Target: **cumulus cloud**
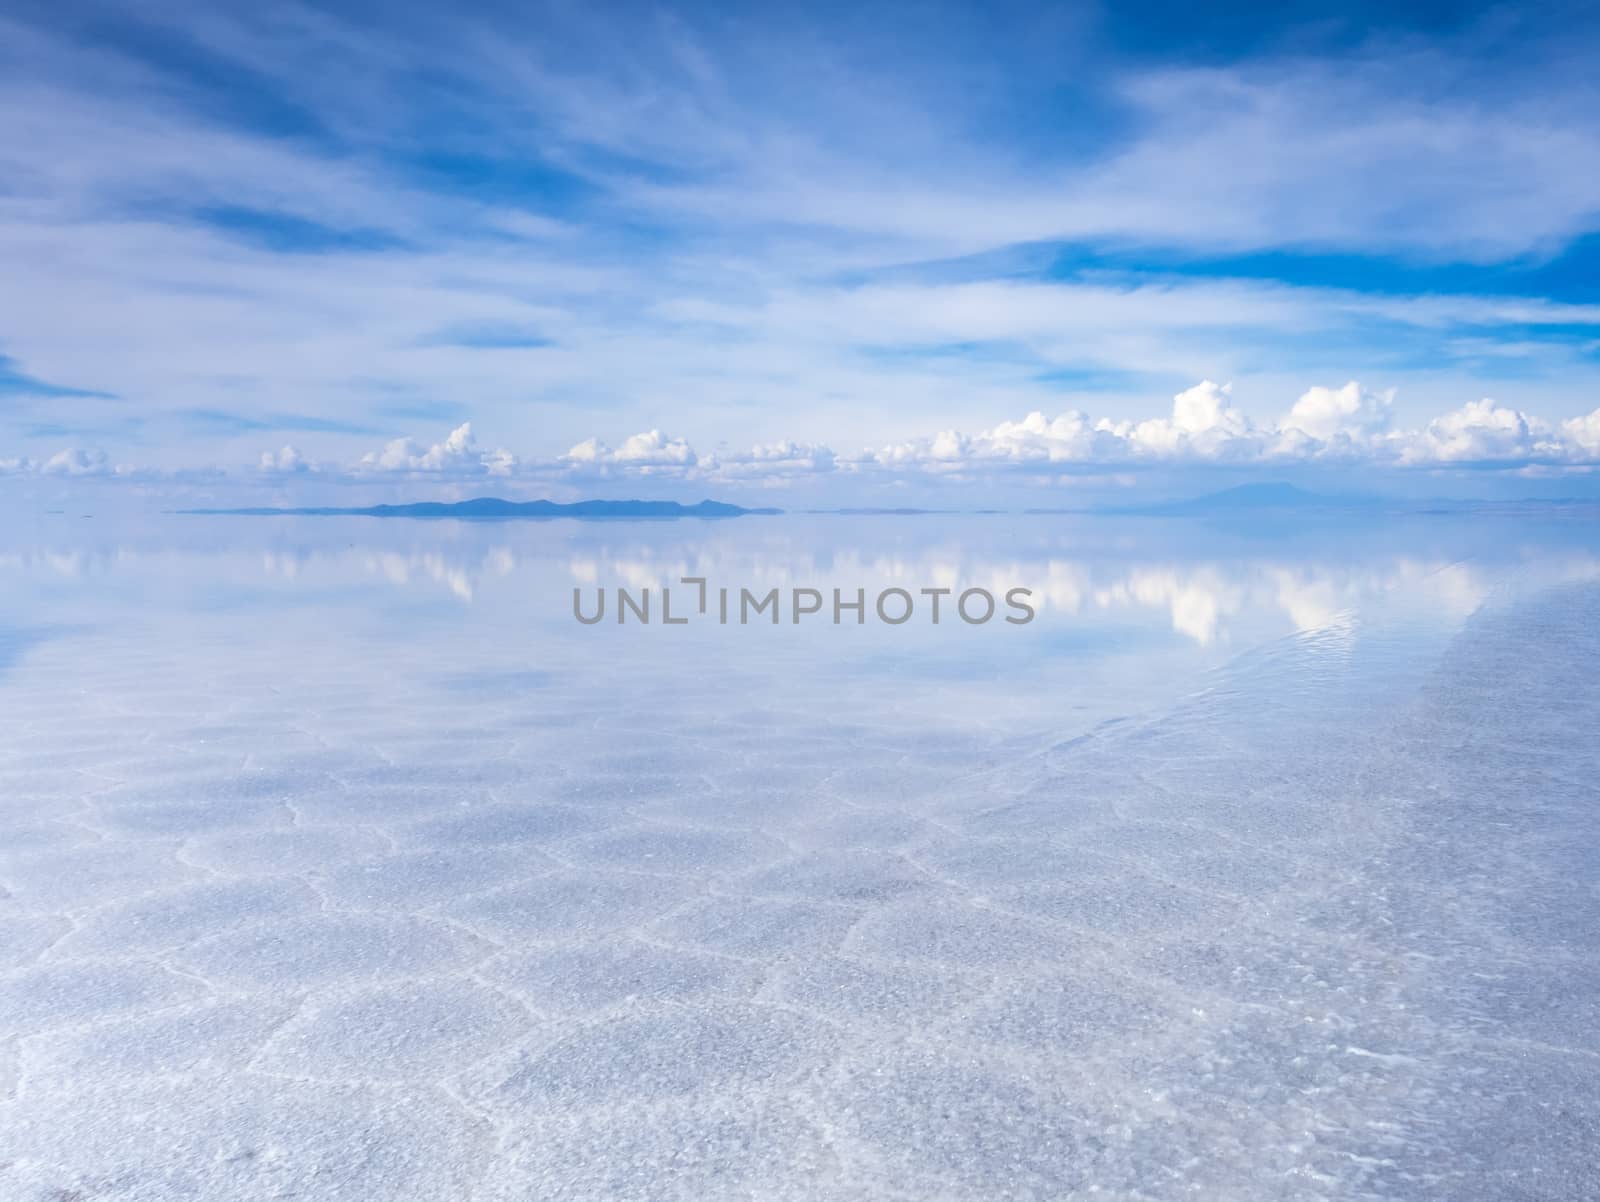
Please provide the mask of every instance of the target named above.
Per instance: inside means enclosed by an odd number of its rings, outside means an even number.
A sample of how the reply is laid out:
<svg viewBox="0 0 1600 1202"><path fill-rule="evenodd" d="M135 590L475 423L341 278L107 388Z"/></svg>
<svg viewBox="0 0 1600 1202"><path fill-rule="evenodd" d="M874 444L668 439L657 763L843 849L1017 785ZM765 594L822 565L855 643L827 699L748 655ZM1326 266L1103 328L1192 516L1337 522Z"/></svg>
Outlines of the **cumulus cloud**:
<svg viewBox="0 0 1600 1202"><path fill-rule="evenodd" d="M293 445L286 445L276 452L269 451L262 454L259 461L259 467L262 472L281 474L294 474L307 472L313 470L313 466Z"/></svg>
<svg viewBox="0 0 1600 1202"><path fill-rule="evenodd" d="M1318 386L1309 389L1298 399L1285 418L1280 421L1279 430L1286 434L1298 433L1312 439L1331 444L1344 440L1357 445L1366 444L1388 432L1394 395L1393 390L1377 393L1364 389L1358 382L1352 381L1337 389Z"/></svg>
<svg viewBox="0 0 1600 1202"><path fill-rule="evenodd" d="M1093 422L1080 412L1072 410L1049 421L1037 410L1020 421L1001 423L980 438L979 445L992 457L1017 460L1070 460L1090 458L1113 446L1118 438L1108 421Z"/></svg>
<svg viewBox="0 0 1600 1202"><path fill-rule="evenodd" d="M0 474L31 474L78 477L110 475L124 470L113 465L104 451L96 449L67 448L43 460L21 457L0 460Z"/></svg>
<svg viewBox="0 0 1600 1202"><path fill-rule="evenodd" d="M951 472L973 466L1014 464L1129 463L1145 459L1236 458L1258 449L1259 437L1246 416L1230 404L1231 387L1205 381L1175 396L1170 416L1118 423L1105 418L1093 419L1072 409L1051 420L1038 411L969 436L955 430L946 430L930 438L889 445L870 455L869 461L885 467L921 465L935 471Z"/></svg>
<svg viewBox="0 0 1600 1202"><path fill-rule="evenodd" d="M60 451L44 462L40 469L42 473L75 476L108 474L114 470L104 451L73 448Z"/></svg>
<svg viewBox="0 0 1600 1202"><path fill-rule="evenodd" d="M1232 404L1231 387L1207 380L1174 396L1171 415L1131 421L1095 420L1073 409L1051 420L1039 412L969 435L953 430L884 447L859 461L884 469L912 469L947 475L1004 465L1076 464L1110 466L1158 463L1214 463L1282 465L1323 460L1352 460L1378 466L1505 464L1585 465L1600 459L1600 410L1555 426L1487 399L1467 403L1413 431L1392 428L1393 391L1374 392L1353 381L1337 389L1319 386L1306 390L1276 425L1258 426Z"/></svg>
<svg viewBox="0 0 1600 1202"><path fill-rule="evenodd" d="M901 443L886 448L874 458L882 464L908 464L923 461L948 470L969 463L1023 463L1088 461L1117 452L1125 440L1105 418L1095 423L1077 411L1069 411L1051 420L1036 410L1019 421L1004 422L970 437L954 430L942 431L930 440Z"/></svg>
<svg viewBox="0 0 1600 1202"><path fill-rule="evenodd" d="M1414 430L1395 429L1393 418L1394 391L1374 391L1353 380L1340 387L1315 386L1303 392L1278 422L1258 425L1233 403L1231 385L1205 380L1173 396L1169 414L1145 419L1116 421L1071 409L1051 419L1039 411L969 434L953 428L855 453L841 453L821 443L786 440L755 446L748 452L698 455L686 440L654 429L631 437L615 450L597 437L578 443L550 467L572 476L671 475L694 480L774 483L831 472L886 476L913 474L960 479L1000 471L1018 472L1211 463L1281 467L1326 460L1384 466L1545 464L1574 467L1600 461L1600 410L1557 427L1489 400L1473 401Z"/></svg>
<svg viewBox="0 0 1600 1202"><path fill-rule="evenodd" d="M1278 421L1258 425L1234 405L1230 385L1204 380L1174 396L1167 415L1118 421L1070 409L1051 419L1039 410L970 434L953 429L851 453L819 443L784 439L741 450L699 454L686 438L653 429L632 435L613 447L596 435L552 459L481 450L465 422L441 442L424 448L404 437L342 469L307 458L292 444L260 455L262 473L437 473L443 476L502 476L542 485L638 477L771 486L838 473L864 483L918 477L964 480L1002 473L1059 480L1076 473L1107 473L1160 465L1223 464L1277 469L1326 461L1384 468L1485 467L1558 471L1600 465L1600 410L1554 424L1489 399L1473 401L1411 429L1397 428L1393 416L1394 392L1370 390L1357 382L1306 389ZM47 461L0 460L0 470L82 475L110 470L103 453L67 450Z"/></svg>
<svg viewBox="0 0 1600 1202"><path fill-rule="evenodd" d="M802 443L787 439L776 442L756 445L749 452L704 457L701 462L709 478L779 482L790 478L810 476L835 471L837 457L831 449L821 444Z"/></svg>
<svg viewBox="0 0 1600 1202"><path fill-rule="evenodd" d="M1574 446L1580 448L1589 455L1600 458L1600 406L1593 411L1582 416L1571 419L1563 423L1562 430L1567 440Z"/></svg>
<svg viewBox="0 0 1600 1202"><path fill-rule="evenodd" d="M951 429L930 438L889 445L871 456L871 461L884 466L924 466L932 470L948 472L981 465L1093 463L1115 464L1154 460L1214 460L1247 458L1261 453L1262 435L1242 412L1231 405L1231 387L1206 380L1174 397L1171 414L1135 422L1094 419L1072 409L1051 420L1038 411L969 436Z"/></svg>
<svg viewBox="0 0 1600 1202"><path fill-rule="evenodd" d="M1531 461L1570 457L1571 449L1555 436L1546 423L1512 408L1499 406L1493 400L1484 399L1469 403L1430 422L1426 428L1409 440L1402 453L1402 461L1446 463L1520 460Z"/></svg>
<svg viewBox="0 0 1600 1202"><path fill-rule="evenodd" d="M695 466L700 461L694 450L683 438L666 436L657 428L630 437L615 451L597 438L590 438L572 447L562 458L564 462L577 467L620 467L648 474L661 471L681 471Z"/></svg>
<svg viewBox="0 0 1600 1202"><path fill-rule="evenodd" d="M1218 458L1234 456L1241 444L1251 443L1254 431L1248 418L1231 404L1231 385L1204 380L1197 385L1174 396L1172 416L1141 421L1126 430L1118 429L1137 453L1157 456Z"/></svg>
<svg viewBox="0 0 1600 1202"><path fill-rule="evenodd" d="M445 440L424 449L408 437L392 440L380 451L363 455L359 467L369 470L388 472L434 472L467 475L510 475L518 465L515 456L503 448L485 452L477 447L470 423L464 423L454 429Z"/></svg>
<svg viewBox="0 0 1600 1202"><path fill-rule="evenodd" d="M484 450L478 446L470 423L463 423L451 431L443 441L424 447L408 436L389 440L381 450L366 453L353 463L345 465L314 460L290 443L276 450L263 451L256 462L258 471L267 475L333 474L365 475L375 473L430 473L445 476L511 476L518 470L519 460L506 449Z"/></svg>

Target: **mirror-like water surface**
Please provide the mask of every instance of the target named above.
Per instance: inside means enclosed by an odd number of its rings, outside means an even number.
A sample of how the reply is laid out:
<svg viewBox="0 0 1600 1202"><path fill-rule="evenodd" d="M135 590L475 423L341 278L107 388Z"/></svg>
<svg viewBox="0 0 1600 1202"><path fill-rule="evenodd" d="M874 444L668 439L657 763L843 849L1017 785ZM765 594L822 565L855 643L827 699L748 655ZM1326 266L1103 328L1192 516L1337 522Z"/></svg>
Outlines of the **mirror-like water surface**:
<svg viewBox="0 0 1600 1202"><path fill-rule="evenodd" d="M55 514L7 533L0 549L0 1190L15 1198L1330 1198L1575 1199L1594 1196L1600 1109L1600 745L1600 540L1586 520L1431 516L1293 530L1154 518L785 516L716 522L502 523L171 517L149 526ZM1008 591L1029 588L1032 622L879 621L870 600L888 588ZM660 589L692 599L684 578L781 595L781 622L661 624ZM793 589L867 596L867 620L791 619ZM617 588L655 596L651 623L615 623ZM613 604L601 624L575 622L572 591Z"/></svg>

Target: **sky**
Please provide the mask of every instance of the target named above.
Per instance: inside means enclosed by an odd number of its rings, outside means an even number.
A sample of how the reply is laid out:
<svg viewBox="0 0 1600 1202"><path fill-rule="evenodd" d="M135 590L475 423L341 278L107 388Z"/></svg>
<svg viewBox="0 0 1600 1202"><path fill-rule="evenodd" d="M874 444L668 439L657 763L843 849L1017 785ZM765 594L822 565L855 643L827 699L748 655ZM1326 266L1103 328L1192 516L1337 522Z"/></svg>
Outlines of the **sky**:
<svg viewBox="0 0 1600 1202"><path fill-rule="evenodd" d="M1235 5L845 5L40 3L15 0L0 11L0 484L38 496L117 487L145 496L318 503L480 495L754 497L779 505L946 499L955 504L1187 490L1262 478L1420 495L1596 495L1600 485L1600 7L1390 3Z"/></svg>

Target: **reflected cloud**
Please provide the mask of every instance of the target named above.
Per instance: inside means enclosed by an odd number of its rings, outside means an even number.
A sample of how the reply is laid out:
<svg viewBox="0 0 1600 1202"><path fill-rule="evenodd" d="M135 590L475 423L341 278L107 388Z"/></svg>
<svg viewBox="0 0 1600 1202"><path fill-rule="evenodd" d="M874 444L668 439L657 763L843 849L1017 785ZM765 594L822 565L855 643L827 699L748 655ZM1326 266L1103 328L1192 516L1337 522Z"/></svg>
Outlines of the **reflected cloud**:
<svg viewBox="0 0 1600 1202"><path fill-rule="evenodd" d="M1523 522L1489 538L1474 535L1474 521L1442 519L1400 531L1362 531L1361 537L1265 538L1243 543L1234 535L1176 521L1093 519L1054 523L1015 515L927 520L861 518L702 527L544 525L514 528L445 524L417 527L317 519L255 524L226 519L181 521L131 533L73 525L0 550L0 573L35 580L219 581L248 590L250 580L309 599L331 590L371 585L460 605L511 606L519 622L569 623L571 588L662 589L689 577L704 577L712 588L855 590L983 589L998 597L1017 587L1030 589L1040 628L1079 631L1086 637L1176 637L1197 648L1225 650L1286 633L1346 630L1363 608L1379 604L1454 623L1476 611L1514 576L1520 588L1600 575L1600 556L1582 531Z"/></svg>
<svg viewBox="0 0 1600 1202"><path fill-rule="evenodd" d="M471 601L474 595L473 580L474 574L467 566L450 563L444 555L435 553L404 555L393 551L363 556L363 566L389 583L404 587L419 577L444 586L463 601Z"/></svg>
<svg viewBox="0 0 1600 1202"><path fill-rule="evenodd" d="M1138 568L1122 579L1095 590L1093 600L1101 609L1124 609L1134 606L1165 608L1170 612L1173 629L1206 647L1215 641L1221 618L1239 611L1246 589L1226 579L1215 565L1204 565L1198 568L1185 570L1171 567Z"/></svg>

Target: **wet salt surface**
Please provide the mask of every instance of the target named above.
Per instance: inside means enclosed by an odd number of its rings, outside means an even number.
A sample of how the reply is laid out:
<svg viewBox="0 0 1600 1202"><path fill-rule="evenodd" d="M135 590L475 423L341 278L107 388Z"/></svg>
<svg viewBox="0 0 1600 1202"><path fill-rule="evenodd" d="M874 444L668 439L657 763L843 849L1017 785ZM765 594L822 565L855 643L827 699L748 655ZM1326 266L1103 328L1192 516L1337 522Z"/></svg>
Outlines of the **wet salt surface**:
<svg viewBox="0 0 1600 1202"><path fill-rule="evenodd" d="M1181 1198L1585 1199L1600 1195L1600 689L1600 540L1571 525L1494 528L1459 519L1277 539L1170 523L992 518L954 521L499 527L209 522L101 532L38 526L5 547L0 717L0 1196L22 1199ZM749 584L1018 583L1047 598L1028 628L588 629L570 620L572 584L664 582L694 572Z"/></svg>

